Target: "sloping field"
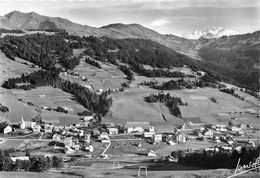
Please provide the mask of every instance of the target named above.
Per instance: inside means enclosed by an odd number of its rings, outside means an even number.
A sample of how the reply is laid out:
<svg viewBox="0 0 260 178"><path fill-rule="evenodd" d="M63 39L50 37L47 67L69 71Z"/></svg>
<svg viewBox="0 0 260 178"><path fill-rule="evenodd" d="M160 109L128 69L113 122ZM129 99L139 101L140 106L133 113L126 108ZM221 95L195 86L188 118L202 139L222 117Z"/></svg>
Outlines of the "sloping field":
<svg viewBox="0 0 260 178"><path fill-rule="evenodd" d="M114 65L109 63L110 64L106 64L98 61L102 68L103 69L100 69L87 63L83 61L82 60L80 64L74 68L73 72L78 72L80 76L79 77L70 75L61 75L61 78L76 82L84 86L85 85L91 85L94 89L94 90L114 88L120 88L121 84L126 81L126 75ZM85 77L89 80L87 81L83 81L80 77L84 76Z"/></svg>
<svg viewBox="0 0 260 178"><path fill-rule="evenodd" d="M9 112L6 114L2 114L1 112L1 117L2 117L11 122L20 122L22 117L26 120L30 120L34 117L38 115L38 111L37 113L35 109L38 107L28 105L27 102L22 101L18 101L18 98L20 98L20 93L16 95L16 94L12 92L0 87L0 101L1 103L9 108ZM63 124L63 125L67 124L71 124L79 122L79 116L71 114L61 113L54 111L50 111L42 110L41 114L43 119L55 123ZM53 98L48 101L48 99L41 99L38 95L38 98L32 91L32 95L28 95L31 93L25 93L27 92L21 90L21 92L24 92L24 95L28 96L28 101L41 103L42 102L49 102L51 105L51 102L55 102L55 98L53 95ZM83 109L83 107L75 102L75 101L70 100L71 105L69 105L73 108L79 109L78 111ZM67 101L69 101L70 96L65 96L67 97ZM60 92L61 94L66 92L60 91ZM50 94L54 91L50 90ZM59 94L57 93L56 93L58 98ZM43 88L44 91L47 88ZM26 98L25 101L27 101Z"/></svg>
<svg viewBox="0 0 260 178"><path fill-rule="evenodd" d="M16 61L11 60L5 56L5 54L0 51L0 84L1 84L6 80L13 77L17 77L21 76L22 73L26 74L27 73L31 73L35 71L40 70L35 68L30 67L31 63L22 59L18 58L16 58ZM23 63L27 63L29 65L27 65Z"/></svg>
<svg viewBox="0 0 260 178"><path fill-rule="evenodd" d="M217 89L207 88L197 88L199 89L192 90L188 90L188 89L171 92L172 93L183 98L184 101L188 103L188 106L180 106L183 118L200 118L201 121L211 123L215 123L217 122L216 117L217 113L221 118L222 116L226 118L226 114L223 115L223 113L236 112L245 112L246 108L250 108L254 105L245 101L243 101L231 95L221 92ZM213 97L217 99L217 103L213 103L209 98ZM253 122L258 122L259 120L254 119ZM233 117L230 114L229 118Z"/></svg>
<svg viewBox="0 0 260 178"><path fill-rule="evenodd" d="M132 88L128 91L112 94L113 102L111 109L111 113L107 116L106 120L110 122L122 123L123 124L128 121L133 122L139 122L148 121L151 125L155 125L159 127L163 126L166 130L167 127L172 128L174 125L183 123L182 120L170 114L169 109L162 103L147 103L144 101L144 97L152 93L157 93L157 91L147 88L140 87L136 88ZM163 119L162 113L165 117Z"/></svg>
<svg viewBox="0 0 260 178"><path fill-rule="evenodd" d="M31 102L37 106L40 107L48 106L47 107L55 108L59 106L67 108L70 114L78 114L76 113L81 112L86 109L76 101L75 100L74 96L69 93L65 92L60 89L47 86L45 87L38 87L38 88L27 91L23 90L12 90L12 92L25 102Z"/></svg>
<svg viewBox="0 0 260 178"><path fill-rule="evenodd" d="M53 111L47 111L43 110L41 114L44 120L50 120L55 123L69 124L74 123L78 121L79 116L75 115L80 112L86 109L75 101L72 95L61 90L50 87L42 87L32 90L28 91L20 90L7 90L1 87L0 88L0 102L9 108L9 112L6 114L0 113L1 119L5 119L14 122L20 122L22 115L25 120L30 120L38 114L35 109L36 107L27 105L27 102L31 102L37 106L41 107L46 106L54 107L61 106L67 106L70 110L69 109L70 114L60 113ZM16 57L16 61L13 61L8 58L0 51L0 85L9 78L21 76L22 73L27 74L39 70L31 67L32 63ZM18 101L19 98L24 101Z"/></svg>
<svg viewBox="0 0 260 178"><path fill-rule="evenodd" d="M147 121L156 126L166 128L177 124L181 124L188 118L189 121L197 122L191 119L199 119L199 121L210 123L224 122L228 122L234 116L229 114L229 112L243 112L239 117L244 117L243 115L247 108L251 108L254 104L243 101L233 96L219 91L218 89L206 88L164 91L164 93L171 93L172 96L181 97L183 101L188 103L188 106L180 106L182 114L183 119L178 118L172 115L169 110L164 104L160 103L146 103L143 98L149 94L161 92L160 91L147 88L148 87L141 86L139 87L131 88L123 92L111 94L113 99L113 103L111 109L111 113L106 117L106 121L110 122L123 123L130 121ZM248 120L243 123L251 123L260 124L260 119L257 119L255 116L247 114ZM209 98L213 97L217 99L217 103L213 103ZM165 117L163 119L162 113ZM223 117L222 121L219 120Z"/></svg>

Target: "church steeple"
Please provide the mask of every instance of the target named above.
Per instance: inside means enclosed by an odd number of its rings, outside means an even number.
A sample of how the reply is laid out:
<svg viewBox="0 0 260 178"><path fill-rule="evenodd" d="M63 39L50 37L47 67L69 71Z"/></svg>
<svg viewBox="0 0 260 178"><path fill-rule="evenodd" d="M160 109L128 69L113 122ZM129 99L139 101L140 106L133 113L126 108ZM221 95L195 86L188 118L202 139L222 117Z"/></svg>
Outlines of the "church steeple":
<svg viewBox="0 0 260 178"><path fill-rule="evenodd" d="M22 119L20 125L20 129L25 129L25 123L22 115Z"/></svg>

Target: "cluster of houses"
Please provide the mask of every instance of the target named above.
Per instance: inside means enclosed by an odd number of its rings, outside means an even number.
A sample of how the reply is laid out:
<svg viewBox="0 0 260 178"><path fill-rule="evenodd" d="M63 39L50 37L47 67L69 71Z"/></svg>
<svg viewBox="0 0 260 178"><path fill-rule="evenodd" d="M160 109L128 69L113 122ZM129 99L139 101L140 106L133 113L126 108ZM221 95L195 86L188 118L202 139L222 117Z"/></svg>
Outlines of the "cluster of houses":
<svg viewBox="0 0 260 178"><path fill-rule="evenodd" d="M194 129L193 131L196 137L202 139L202 140L207 139L213 139L216 143L220 143L222 142L230 144L233 144L235 136L236 137L243 137L247 134L242 130L248 127L246 125L242 123L238 125L231 125L219 124L213 125L215 124L207 125L203 126L198 129Z"/></svg>
<svg viewBox="0 0 260 178"><path fill-rule="evenodd" d="M95 119L95 115L82 117L78 124L63 126L59 124L45 123L39 123L32 121L26 121L22 118L18 124L10 124L3 129L3 133L6 134L18 130L30 130L35 133L42 133L49 134L52 138L48 137L53 143L53 149L62 150L67 154L71 154L79 150L90 152L94 152L93 140L103 143L110 143L113 136L128 135L137 135L149 143L154 144L165 142L171 145L180 144L185 143L192 138L209 139L213 140L217 143L227 143L232 145L234 141L234 137L238 136L243 137L246 133L242 130L248 126L244 124L230 126L217 124L218 125L208 124L202 124L202 126L197 125L196 129L191 127L191 123L185 123L181 126L167 133L163 132L159 132L148 122L127 122L123 125L107 124L102 124L93 128L88 128L89 124ZM153 150L148 155L154 155ZM141 142L137 145L141 148ZM187 134L187 131L194 134Z"/></svg>

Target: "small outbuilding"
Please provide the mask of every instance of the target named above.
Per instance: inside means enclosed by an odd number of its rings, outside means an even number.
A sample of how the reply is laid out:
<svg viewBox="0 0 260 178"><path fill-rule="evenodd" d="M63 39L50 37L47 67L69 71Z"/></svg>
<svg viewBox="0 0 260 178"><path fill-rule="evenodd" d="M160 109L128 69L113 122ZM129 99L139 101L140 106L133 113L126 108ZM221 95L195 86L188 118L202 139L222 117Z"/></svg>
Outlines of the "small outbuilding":
<svg viewBox="0 0 260 178"><path fill-rule="evenodd" d="M109 135L119 134L118 133L118 128L112 127L111 128L107 128Z"/></svg>
<svg viewBox="0 0 260 178"><path fill-rule="evenodd" d="M177 132L176 135L176 142L179 143L185 143L187 140L186 135L181 132Z"/></svg>
<svg viewBox="0 0 260 178"><path fill-rule="evenodd" d="M150 150L147 155L149 157L156 157L156 153L152 150Z"/></svg>
<svg viewBox="0 0 260 178"><path fill-rule="evenodd" d="M8 125L3 129L3 133L6 134L12 132L12 127L9 125Z"/></svg>
<svg viewBox="0 0 260 178"><path fill-rule="evenodd" d="M41 129L41 126L40 125L36 125L32 128L33 132L38 133L40 133Z"/></svg>
<svg viewBox="0 0 260 178"><path fill-rule="evenodd" d="M155 134L154 137L154 141L153 139L154 143L158 143L162 142L162 134Z"/></svg>

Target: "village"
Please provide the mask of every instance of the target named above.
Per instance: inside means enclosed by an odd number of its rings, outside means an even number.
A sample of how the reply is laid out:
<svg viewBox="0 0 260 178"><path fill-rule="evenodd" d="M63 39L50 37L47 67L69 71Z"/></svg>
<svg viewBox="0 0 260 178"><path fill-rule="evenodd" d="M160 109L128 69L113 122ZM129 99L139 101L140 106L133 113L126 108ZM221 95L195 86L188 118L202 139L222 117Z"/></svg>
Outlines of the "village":
<svg viewBox="0 0 260 178"><path fill-rule="evenodd" d="M235 150L239 151L244 146L256 147L259 142L257 136L259 129L251 125L247 125L242 123L238 124L234 121L227 124L219 124L197 123L188 122L176 127L172 130L158 130L148 122L127 122L123 125L109 123L103 124L98 122L98 117L95 115L82 117L77 124L63 126L61 124L26 120L22 117L20 123L9 123L1 131L1 140L0 144L4 144L9 140L26 140L46 143L49 146L41 146L23 150L24 155L14 153L11 158L14 162L18 159L23 160L29 160L29 155L25 153L30 152L30 155L37 154L51 156L59 156L66 162L74 158L88 160L94 160L101 159L112 160L120 154L124 159L128 159L122 155L131 155L128 160L139 160L156 159L164 157L171 161L178 159L171 156L171 151L182 150L186 150L190 152L200 149L207 151L217 152L221 150L229 152ZM256 137L252 137L252 133L255 133Z"/></svg>

